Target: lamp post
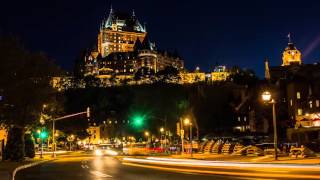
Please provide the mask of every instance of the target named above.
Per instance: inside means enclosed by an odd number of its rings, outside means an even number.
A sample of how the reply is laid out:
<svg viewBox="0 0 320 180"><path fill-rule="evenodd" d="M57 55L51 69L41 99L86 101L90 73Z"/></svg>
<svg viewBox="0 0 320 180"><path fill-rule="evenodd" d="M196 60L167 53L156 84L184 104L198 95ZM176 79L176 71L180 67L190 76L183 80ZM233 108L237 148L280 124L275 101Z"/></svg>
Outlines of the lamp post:
<svg viewBox="0 0 320 180"><path fill-rule="evenodd" d="M276 104L275 100L272 97L270 92L268 91L266 91L262 93L262 99L264 102L272 104L272 110L273 120L274 136L274 157L276 161L278 159L277 150L278 148L277 147L278 143L277 132L276 113L275 104Z"/></svg>
<svg viewBox="0 0 320 180"><path fill-rule="evenodd" d="M160 129L160 138L161 146L163 149L163 140L162 135L165 130L162 126Z"/></svg>
<svg viewBox="0 0 320 180"><path fill-rule="evenodd" d="M184 123L187 127L188 125L190 129L189 130L190 144L190 150L191 158L193 156L193 152L192 139L192 124L188 118L187 117L184 121Z"/></svg>
<svg viewBox="0 0 320 180"><path fill-rule="evenodd" d="M180 118L180 130L181 144L181 155L183 155L184 151L184 130L182 120L182 118Z"/></svg>
<svg viewBox="0 0 320 180"><path fill-rule="evenodd" d="M146 141L149 142L149 138L150 134L148 131L145 131L144 134L146 138Z"/></svg>
<svg viewBox="0 0 320 180"><path fill-rule="evenodd" d="M41 148L40 151L40 158L43 158L43 144L41 143L43 143L41 135L41 130L37 130L38 136L39 134Z"/></svg>

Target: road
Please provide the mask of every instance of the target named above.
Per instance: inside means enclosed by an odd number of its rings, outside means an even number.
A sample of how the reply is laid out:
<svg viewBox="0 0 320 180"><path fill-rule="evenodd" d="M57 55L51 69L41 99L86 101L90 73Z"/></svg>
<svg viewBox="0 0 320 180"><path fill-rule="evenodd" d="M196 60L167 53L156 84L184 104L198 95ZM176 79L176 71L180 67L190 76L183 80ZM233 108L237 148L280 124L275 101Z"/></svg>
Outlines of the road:
<svg viewBox="0 0 320 180"><path fill-rule="evenodd" d="M267 176L263 178L259 177L245 176L233 176L220 174L216 175L201 174L189 172L182 172L163 168L161 169L156 167L150 168L141 164L136 166L129 163L124 163L116 158L112 157L77 156L79 157L69 157L63 158L37 166L23 170L17 173L16 178L18 180L85 180L108 179L131 180L174 180L181 179L185 180L206 179L251 179L268 179ZM251 173L255 173L249 169L245 171L250 174ZM234 170L228 170L228 172L232 172ZM280 179L278 178L269 178L272 179ZM283 179L287 179L284 176Z"/></svg>

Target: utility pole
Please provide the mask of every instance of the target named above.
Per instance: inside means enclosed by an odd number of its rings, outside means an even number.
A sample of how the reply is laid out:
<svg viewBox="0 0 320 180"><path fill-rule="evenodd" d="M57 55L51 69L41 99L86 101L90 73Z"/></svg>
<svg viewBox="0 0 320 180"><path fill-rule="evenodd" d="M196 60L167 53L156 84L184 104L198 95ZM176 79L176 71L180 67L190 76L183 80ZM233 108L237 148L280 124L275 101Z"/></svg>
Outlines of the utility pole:
<svg viewBox="0 0 320 180"><path fill-rule="evenodd" d="M56 156L55 151L56 151L55 136L55 120L51 121L53 122L52 127L52 149L53 153L52 151L52 157L55 158Z"/></svg>
<svg viewBox="0 0 320 180"><path fill-rule="evenodd" d="M40 157L42 160L43 156L43 138L40 138L41 142L41 148Z"/></svg>
<svg viewBox="0 0 320 180"><path fill-rule="evenodd" d="M54 119L52 119L52 147L53 145L52 152L52 157L56 157L55 150L56 150L55 137L55 121L60 120L66 119L72 117L84 114L88 114L87 115L88 120L90 117L90 108L88 107L86 111L73 114L68 115ZM70 144L70 149L71 147L71 142Z"/></svg>
<svg viewBox="0 0 320 180"><path fill-rule="evenodd" d="M193 157L193 152L192 139L192 123L190 123L190 148L191 152L189 153L191 153L191 157Z"/></svg>
<svg viewBox="0 0 320 180"><path fill-rule="evenodd" d="M272 100L271 103L272 103L273 119L274 135L274 156L276 161L278 158L277 151L278 147L277 149L278 144L277 131L276 115L275 103L276 104L274 100Z"/></svg>
<svg viewBox="0 0 320 180"><path fill-rule="evenodd" d="M181 153L183 156L184 152L184 131L182 119L180 119L181 130L180 134L181 140Z"/></svg>

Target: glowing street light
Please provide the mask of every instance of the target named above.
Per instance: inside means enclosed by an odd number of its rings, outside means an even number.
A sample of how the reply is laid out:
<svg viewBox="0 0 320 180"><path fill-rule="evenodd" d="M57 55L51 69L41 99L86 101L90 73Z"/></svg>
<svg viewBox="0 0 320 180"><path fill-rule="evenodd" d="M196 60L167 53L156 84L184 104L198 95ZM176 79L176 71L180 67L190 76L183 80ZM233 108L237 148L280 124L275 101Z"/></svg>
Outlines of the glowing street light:
<svg viewBox="0 0 320 180"><path fill-rule="evenodd" d="M149 138L150 134L148 131L145 131L144 133L146 140L146 142L149 142Z"/></svg>
<svg viewBox="0 0 320 180"><path fill-rule="evenodd" d="M271 93L268 91L264 91L266 92L263 92L261 96L262 96L262 100L266 103L272 104L273 123L274 131L274 157L276 161L277 159L277 132L276 115L275 105L276 103L274 99L272 97Z"/></svg>
<svg viewBox="0 0 320 180"><path fill-rule="evenodd" d="M192 124L188 118L186 118L184 119L184 123L187 127L188 125L190 129L189 130L189 135L190 137L189 136L190 142L190 150L191 158L193 156L193 152L192 141Z"/></svg>
<svg viewBox="0 0 320 180"><path fill-rule="evenodd" d="M265 102L270 102L271 98L271 93L268 91L266 91L262 93L262 100Z"/></svg>
<svg viewBox="0 0 320 180"><path fill-rule="evenodd" d="M160 139L162 149L163 147L163 140L162 135L163 137L162 133L163 134L165 130L162 126L160 129Z"/></svg>
<svg viewBox="0 0 320 180"><path fill-rule="evenodd" d="M185 120L184 118L184 123L185 125L189 125L190 123L190 121L187 117Z"/></svg>

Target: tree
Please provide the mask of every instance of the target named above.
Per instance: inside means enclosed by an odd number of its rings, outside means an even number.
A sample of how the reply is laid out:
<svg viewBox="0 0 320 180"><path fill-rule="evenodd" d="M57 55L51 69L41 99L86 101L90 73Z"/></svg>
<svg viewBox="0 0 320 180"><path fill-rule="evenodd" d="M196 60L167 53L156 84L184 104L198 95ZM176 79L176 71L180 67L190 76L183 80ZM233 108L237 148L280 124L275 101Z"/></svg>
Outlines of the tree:
<svg viewBox="0 0 320 180"><path fill-rule="evenodd" d="M34 140L32 136L30 135L32 134L26 134L24 138L25 138L25 156L30 158L34 158L35 157L35 153Z"/></svg>
<svg viewBox="0 0 320 180"><path fill-rule="evenodd" d="M229 79L233 81L235 83L241 85L246 85L251 87L252 86L256 85L258 81L259 80L257 76L256 76L254 71L249 69L241 69L238 67L233 67L231 71L231 76L230 74Z"/></svg>
<svg viewBox="0 0 320 180"><path fill-rule="evenodd" d="M135 81L140 80L144 78L149 78L154 76L155 75L155 71L154 70L147 67L141 67L143 68L139 68L135 74L134 79L137 80Z"/></svg>
<svg viewBox="0 0 320 180"><path fill-rule="evenodd" d="M25 154L24 133L21 129L22 128L13 127L11 128L10 129L8 135L7 143L5 149L4 155L3 156L3 160L7 160L9 159L15 161L20 161L24 159Z"/></svg>
<svg viewBox="0 0 320 180"><path fill-rule="evenodd" d="M51 77L55 76L62 71L50 60L42 53L31 53L26 50L19 44L17 40L11 37L0 37L0 59L1 63L0 70L0 87L3 87L3 104L0 108L0 114L4 114L0 122L8 126L10 138L8 140L5 152L10 153L6 156L12 160L22 160L24 156L24 134L26 129L31 128L34 124L39 122L40 115L44 104L48 103L55 95L56 91L50 86Z"/></svg>
<svg viewBox="0 0 320 180"><path fill-rule="evenodd" d="M166 69L161 70L156 73L156 75L159 79L161 82L165 82L169 80L175 80L179 78L179 73L178 69L174 68L176 67L171 66L167 66L167 67L164 68Z"/></svg>
<svg viewBox="0 0 320 180"><path fill-rule="evenodd" d="M100 79L99 79L92 75L88 76L85 76L84 79L86 86L86 88L99 87L100 83Z"/></svg>

